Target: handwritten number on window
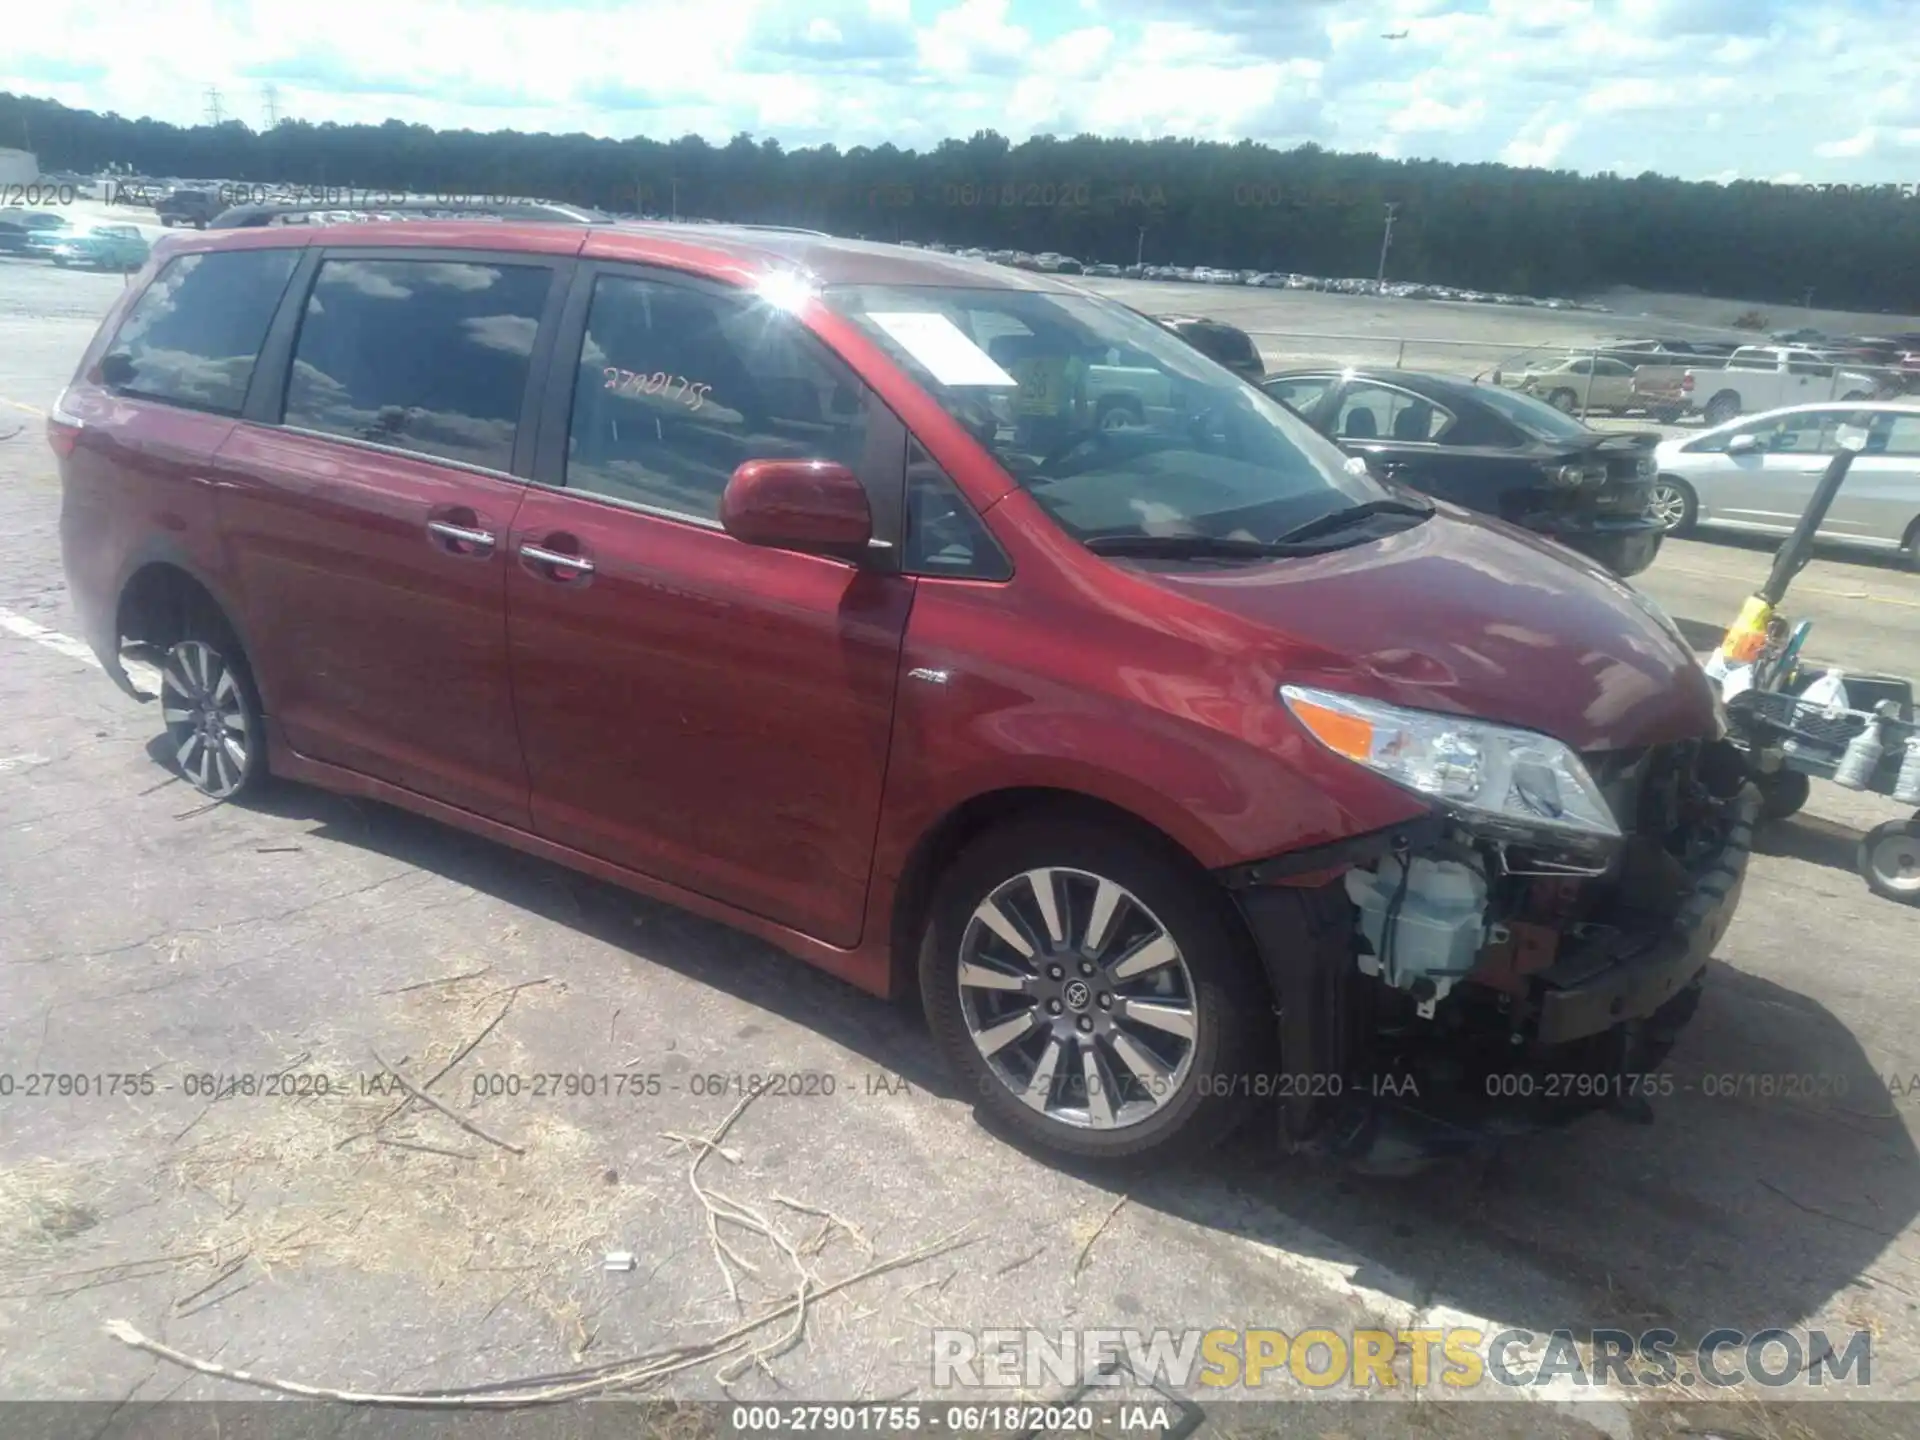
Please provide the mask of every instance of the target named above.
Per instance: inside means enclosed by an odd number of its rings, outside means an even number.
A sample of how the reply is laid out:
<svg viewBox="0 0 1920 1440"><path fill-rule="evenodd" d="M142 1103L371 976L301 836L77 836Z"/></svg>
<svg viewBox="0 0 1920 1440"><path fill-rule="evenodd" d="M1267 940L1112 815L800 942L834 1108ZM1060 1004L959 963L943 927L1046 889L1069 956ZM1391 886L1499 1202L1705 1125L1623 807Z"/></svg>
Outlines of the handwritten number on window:
<svg viewBox="0 0 1920 1440"><path fill-rule="evenodd" d="M701 382L693 382L689 377L661 372L635 372L609 366L603 368L603 388L624 395L664 395L694 411L701 409L712 385Z"/></svg>

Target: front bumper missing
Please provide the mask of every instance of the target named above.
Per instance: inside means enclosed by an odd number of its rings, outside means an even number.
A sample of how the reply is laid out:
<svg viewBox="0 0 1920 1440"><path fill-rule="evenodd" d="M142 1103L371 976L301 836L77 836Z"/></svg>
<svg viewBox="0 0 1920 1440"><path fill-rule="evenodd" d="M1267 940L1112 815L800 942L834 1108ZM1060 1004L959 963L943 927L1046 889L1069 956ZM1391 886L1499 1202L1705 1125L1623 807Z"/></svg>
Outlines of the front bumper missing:
<svg viewBox="0 0 1920 1440"><path fill-rule="evenodd" d="M1731 801L1727 835L1718 853L1706 864L1665 932L1615 932L1576 947L1535 978L1542 985L1535 1039L1542 1045L1564 1044L1596 1035L1624 1022L1648 1018L1679 993L1703 969L1734 915L1743 886L1761 797L1751 785Z"/></svg>
<svg viewBox="0 0 1920 1440"><path fill-rule="evenodd" d="M1278 1003L1281 1063L1281 1135L1286 1148L1324 1150L1368 1172L1403 1174L1439 1160L1487 1152L1505 1138L1533 1131L1610 1103L1645 1118L1644 1094L1633 1081L1656 1067L1698 1003L1707 962L1735 913L1746 873L1761 796L1750 784L1723 804L1719 847L1692 871L1689 887L1667 919L1589 927L1545 969L1532 975L1526 1027L1515 1031L1517 1059L1548 1051L1580 1056L1580 1067L1600 1077L1580 1104L1534 1103L1460 1089L1438 1092L1396 1078L1398 1056L1382 1054L1374 1020L1382 987L1359 974L1354 955L1353 911L1339 882L1314 884L1327 871L1396 849L1417 852L1430 827L1423 822L1343 842L1341 846L1238 868L1223 875L1250 926Z"/></svg>

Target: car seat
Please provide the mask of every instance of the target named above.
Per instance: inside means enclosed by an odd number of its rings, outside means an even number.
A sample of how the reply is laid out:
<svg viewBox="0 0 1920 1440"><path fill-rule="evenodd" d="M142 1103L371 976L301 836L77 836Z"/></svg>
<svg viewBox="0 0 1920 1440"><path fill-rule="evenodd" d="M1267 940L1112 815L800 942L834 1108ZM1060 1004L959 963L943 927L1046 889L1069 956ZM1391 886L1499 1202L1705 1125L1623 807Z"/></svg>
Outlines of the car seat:
<svg viewBox="0 0 1920 1440"><path fill-rule="evenodd" d="M1344 438L1378 438L1379 433L1377 420L1371 408L1361 407L1349 411L1344 421L1341 432Z"/></svg>
<svg viewBox="0 0 1920 1440"><path fill-rule="evenodd" d="M1394 439L1404 441L1424 441L1428 439L1432 413L1429 407L1422 405L1411 405L1402 409L1393 421L1392 434Z"/></svg>

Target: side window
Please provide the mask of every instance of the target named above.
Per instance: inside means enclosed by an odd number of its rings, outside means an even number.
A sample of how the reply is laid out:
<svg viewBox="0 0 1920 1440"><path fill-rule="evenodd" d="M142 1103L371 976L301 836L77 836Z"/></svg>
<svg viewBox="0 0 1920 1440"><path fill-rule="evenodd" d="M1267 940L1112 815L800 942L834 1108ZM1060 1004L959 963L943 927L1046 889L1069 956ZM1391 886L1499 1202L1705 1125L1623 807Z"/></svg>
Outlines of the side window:
<svg viewBox="0 0 1920 1440"><path fill-rule="evenodd" d="M501 471L509 470L526 388L530 357L554 272L547 267L424 260L329 259L320 266L295 345L284 416L287 425L374 442Z"/></svg>
<svg viewBox="0 0 1920 1440"><path fill-rule="evenodd" d="M1306 414L1319 404L1336 378L1327 375L1300 377L1263 382L1261 388L1268 394L1301 414Z"/></svg>
<svg viewBox="0 0 1920 1440"><path fill-rule="evenodd" d="M1835 367L1829 363L1806 357L1794 357L1789 359L1787 367L1789 374L1819 377L1828 377L1834 373Z"/></svg>
<svg viewBox="0 0 1920 1440"><path fill-rule="evenodd" d="M103 358L100 370L115 391L222 414L239 414L269 326L301 251L276 248L204 252L179 256L166 265L132 307Z"/></svg>
<svg viewBox="0 0 1920 1440"><path fill-rule="evenodd" d="M1920 457L1920 415L1898 414L1883 413L1876 418L1867 452L1900 457Z"/></svg>
<svg viewBox="0 0 1920 1440"><path fill-rule="evenodd" d="M1453 414L1438 405L1408 392L1377 384L1357 383L1349 386L1341 404L1335 433L1344 438L1387 438L1408 442L1428 442L1436 440L1453 422Z"/></svg>
<svg viewBox="0 0 1920 1440"><path fill-rule="evenodd" d="M1796 455L1813 455L1832 452L1838 417L1832 412L1821 411L1787 416L1766 425L1757 431L1761 449L1773 453Z"/></svg>
<svg viewBox="0 0 1920 1440"><path fill-rule="evenodd" d="M929 577L999 580L1011 579L1012 566L977 513L947 474L936 464L916 440L908 442L906 538L902 564L906 573Z"/></svg>
<svg viewBox="0 0 1920 1440"><path fill-rule="evenodd" d="M1633 367L1621 361L1608 359L1603 359L1596 363L1595 371L1596 375L1618 377L1623 377L1631 374Z"/></svg>
<svg viewBox="0 0 1920 1440"><path fill-rule="evenodd" d="M574 392L565 483L576 489L716 522L722 493L737 466L750 459L824 459L859 468L866 444L867 396L862 382L794 321L752 297L719 294L663 281L604 275L596 280Z"/></svg>
<svg viewBox="0 0 1920 1440"><path fill-rule="evenodd" d="M1585 357L1567 363L1564 368L1565 373L1584 376L1592 370L1593 362Z"/></svg>

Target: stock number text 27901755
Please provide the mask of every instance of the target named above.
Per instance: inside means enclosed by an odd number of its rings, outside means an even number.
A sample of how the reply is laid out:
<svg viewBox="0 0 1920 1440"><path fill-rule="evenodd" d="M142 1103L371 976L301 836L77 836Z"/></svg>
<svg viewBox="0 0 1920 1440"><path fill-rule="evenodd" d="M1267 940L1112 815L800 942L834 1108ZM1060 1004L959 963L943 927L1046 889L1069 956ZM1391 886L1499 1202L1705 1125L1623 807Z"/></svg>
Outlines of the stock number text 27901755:
<svg viewBox="0 0 1920 1440"><path fill-rule="evenodd" d="M658 395L683 404L690 410L700 410L712 388L710 384L692 381L689 377L665 372L635 372L610 366L603 369L603 388L627 396Z"/></svg>

